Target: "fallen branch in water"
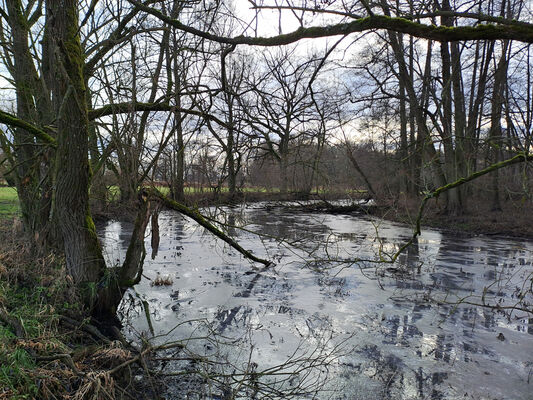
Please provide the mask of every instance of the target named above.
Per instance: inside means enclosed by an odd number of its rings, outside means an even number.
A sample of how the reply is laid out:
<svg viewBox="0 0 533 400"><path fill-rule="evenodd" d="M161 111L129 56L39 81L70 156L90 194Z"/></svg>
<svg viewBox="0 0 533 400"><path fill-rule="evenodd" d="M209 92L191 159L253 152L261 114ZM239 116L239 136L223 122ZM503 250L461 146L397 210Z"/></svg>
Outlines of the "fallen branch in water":
<svg viewBox="0 0 533 400"><path fill-rule="evenodd" d="M154 188L144 188L146 196L157 199L165 206L187 216L225 242L246 257L256 262L258 262L266 266L273 264L271 261L259 258L238 244L237 242L227 235L221 230L208 221L201 213L173 200L166 196L158 190Z"/></svg>

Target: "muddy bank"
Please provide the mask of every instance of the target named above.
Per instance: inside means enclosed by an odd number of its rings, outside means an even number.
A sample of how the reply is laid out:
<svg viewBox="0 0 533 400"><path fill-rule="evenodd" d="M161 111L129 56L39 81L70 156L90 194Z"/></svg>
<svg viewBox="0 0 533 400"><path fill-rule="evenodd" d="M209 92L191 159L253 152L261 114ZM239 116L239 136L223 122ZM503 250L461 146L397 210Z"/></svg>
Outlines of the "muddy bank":
<svg viewBox="0 0 533 400"><path fill-rule="evenodd" d="M267 202L280 205L284 204L293 211L314 212L324 212L332 214L347 214L351 213L381 217L387 220L414 226L419 210L421 200L408 200L396 202L370 199L366 193L358 193L335 192L314 194L291 193L284 195L277 193L270 193L253 192L249 193L240 193L238 197L231 199L226 194L196 195L187 199L187 204L196 207L204 207L234 205L241 203L252 203ZM451 215L445 212L438 200L432 200L427 204L423 214L422 225L431 228L436 228L444 230L450 233L467 235L485 235L529 239L533 239L533 203L525 201L507 201L502 203L502 210L492 210L485 201L473 201L469 207L457 215Z"/></svg>
<svg viewBox="0 0 533 400"><path fill-rule="evenodd" d="M440 207L438 202L430 201L425 208L422 219L422 226L440 229L448 232L467 236L472 235L485 235L529 239L533 239L533 204L518 202L509 202L504 204L501 210L492 210L484 203L477 204L457 215L449 215ZM414 227L419 212L420 202L414 201L404 202L400 204L387 201L375 201L371 199L349 199L337 197L333 197L329 199L314 199L309 202L303 202L289 205L289 210L295 212L327 213L332 214L354 214L375 216L390 221L398 222Z"/></svg>

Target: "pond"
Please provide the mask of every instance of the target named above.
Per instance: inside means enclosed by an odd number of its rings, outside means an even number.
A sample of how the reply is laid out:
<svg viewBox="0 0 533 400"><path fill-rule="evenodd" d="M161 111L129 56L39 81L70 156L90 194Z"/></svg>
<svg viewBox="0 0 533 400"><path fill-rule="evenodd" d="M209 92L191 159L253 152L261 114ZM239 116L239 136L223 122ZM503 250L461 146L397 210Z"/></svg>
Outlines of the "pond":
<svg viewBox="0 0 533 400"><path fill-rule="evenodd" d="M412 233L409 227L360 215L334 215L293 211L284 204L259 203L203 210L226 225L226 231L257 256L275 261L272 267L249 262L236 251L180 214L164 210L159 217L161 238L158 254L150 257L150 236L146 238L147 251L143 281L125 295L120 312L126 336L138 341L140 337L155 344L170 344L156 365L167 376L165 392L169 398L256 398L411 399L532 399L533 387L533 316L522 309L508 310L507 306L531 303L533 243L507 238L462 236L425 228L417 242L400 256L395 265L373 262L392 254ZM122 262L132 226L123 222L108 222L100 231L108 260Z"/></svg>

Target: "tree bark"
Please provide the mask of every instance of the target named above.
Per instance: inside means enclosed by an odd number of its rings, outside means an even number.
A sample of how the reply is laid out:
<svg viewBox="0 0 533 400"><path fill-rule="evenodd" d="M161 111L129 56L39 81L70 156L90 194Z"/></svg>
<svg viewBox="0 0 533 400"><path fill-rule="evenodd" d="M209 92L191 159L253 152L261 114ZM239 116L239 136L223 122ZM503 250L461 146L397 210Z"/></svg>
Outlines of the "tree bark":
<svg viewBox="0 0 533 400"><path fill-rule="evenodd" d="M8 22L11 28L13 57L14 63L11 73L15 82L17 106L17 117L38 126L48 122L50 109L48 97L42 86L35 68L28 43L28 38L30 26L23 12L23 6L21 0L6 0L8 16ZM44 228L47 221L51 203L50 180L46 178L42 179L44 185L40 186L41 172L40 163L41 157L51 156L52 151L48 150L41 156L36 152L36 139L22 127L14 128L14 139L16 163L15 178L25 232L32 233L41 232Z"/></svg>
<svg viewBox="0 0 533 400"><path fill-rule="evenodd" d="M74 0L65 0L61 2L49 0L46 5L50 31L50 54L56 55L52 93L57 114L56 124L57 142L55 180L56 184L54 212L63 241L67 271L73 278L74 282L85 290L84 297L86 305L92 305L96 300L96 284L104 275L105 265L101 249L97 239L94 223L90 215L88 202L89 174L88 145L88 124L85 79L83 75L84 59L78 29L78 2Z"/></svg>
<svg viewBox="0 0 533 400"><path fill-rule="evenodd" d="M500 161L500 157L502 148L502 130L501 121L503 109L505 81L507 75L508 63L507 52L509 48L509 41L504 41L499 61L497 65L494 77L494 85L491 104L491 125L489 135L489 158L491 163L495 164ZM495 170L491 175L491 209L495 211L502 211L501 204L499 182L499 171Z"/></svg>

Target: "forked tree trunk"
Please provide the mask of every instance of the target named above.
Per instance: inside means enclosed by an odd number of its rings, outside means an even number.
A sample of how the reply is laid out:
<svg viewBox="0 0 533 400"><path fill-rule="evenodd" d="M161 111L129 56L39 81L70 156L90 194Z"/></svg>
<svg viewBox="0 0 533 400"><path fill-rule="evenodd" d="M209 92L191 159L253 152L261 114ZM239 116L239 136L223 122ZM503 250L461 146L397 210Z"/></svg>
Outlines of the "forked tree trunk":
<svg viewBox="0 0 533 400"><path fill-rule="evenodd" d="M51 36L50 46L54 46L52 54L56 54L53 84L51 88L56 108L57 149L55 163L55 179L56 183L53 221L57 223L62 240L67 270L81 291L85 305L98 318L113 316L125 290L139 280L144 258L144 234L150 211L149 203L145 197L140 198L140 208L132 237L123 266L118 269L107 269L89 209L89 196L90 170L88 154L88 133L87 102L85 82L83 74L83 55L80 43L78 25L78 0L66 0L62 2L48 0L47 11Z"/></svg>
<svg viewBox="0 0 533 400"><path fill-rule="evenodd" d="M28 22L23 13L23 6L20 0L6 0L8 22L11 27L13 63L10 71L15 81L17 104L17 116L21 119L39 126L49 122L49 115L50 109L47 95L39 78L32 58L28 42L29 29ZM50 208L51 200L49 189L51 185L49 175L41 176L40 163L41 156L37 150L34 137L21 128L15 128L14 135L15 179L23 223L26 231L30 233L40 232L44 228ZM44 157L50 155L50 151L44 151Z"/></svg>

